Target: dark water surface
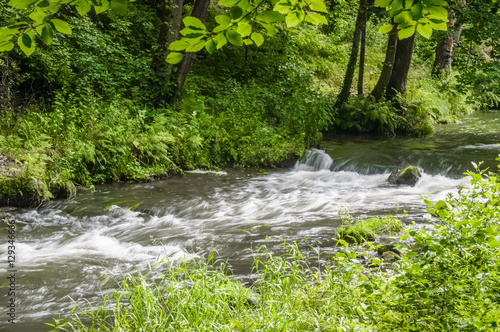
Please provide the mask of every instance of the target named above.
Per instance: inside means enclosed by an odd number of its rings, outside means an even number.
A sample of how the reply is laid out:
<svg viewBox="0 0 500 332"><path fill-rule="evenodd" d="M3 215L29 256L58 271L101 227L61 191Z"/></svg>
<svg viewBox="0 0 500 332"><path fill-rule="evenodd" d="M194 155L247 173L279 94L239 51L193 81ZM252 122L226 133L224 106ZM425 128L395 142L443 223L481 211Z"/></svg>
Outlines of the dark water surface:
<svg viewBox="0 0 500 332"><path fill-rule="evenodd" d="M465 184L461 174L472 167L470 161L480 162L496 170L497 144L500 140L500 112L494 111L464 118L461 123L441 126L435 137L423 139L339 137L326 139L321 146L326 151L310 151L308 162L290 170L261 173L250 170L234 170L226 172L193 172L164 181L139 184L116 184L97 187L97 193L82 192L74 199L53 201L38 210L20 209L7 214L17 225L16 326L7 325L7 315L2 312L1 330L20 331L47 331L45 324L62 311L67 314L76 302L83 304L82 299L87 299L92 303L100 303L101 292L113 286L111 281L101 284L105 270L116 275L132 272L138 267L145 270L164 256L172 260L199 255L217 249L220 258L228 259L236 276L245 277L250 273L252 258L249 248L264 245L276 252L286 236L290 240L304 240L303 247L315 246L327 251L333 248L335 229L342 223L338 210L348 210L352 215L362 217L393 213L395 206L408 211L408 219L426 223L425 208L419 195L430 194L432 200L442 199L450 192L456 192L456 185ZM414 163L423 169L423 177L414 188L387 185L386 180L392 168ZM2 282L2 303L7 303L8 279ZM7 243L4 239L0 252L6 262ZM5 228L1 238L8 238Z"/></svg>

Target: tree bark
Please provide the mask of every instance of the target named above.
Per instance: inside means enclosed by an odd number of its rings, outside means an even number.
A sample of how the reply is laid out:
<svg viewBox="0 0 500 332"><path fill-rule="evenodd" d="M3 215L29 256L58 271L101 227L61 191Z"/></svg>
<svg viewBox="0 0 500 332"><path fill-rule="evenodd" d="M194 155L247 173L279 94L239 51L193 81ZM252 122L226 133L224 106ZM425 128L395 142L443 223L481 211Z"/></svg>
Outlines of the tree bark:
<svg viewBox="0 0 500 332"><path fill-rule="evenodd" d="M161 4L160 13L161 25L158 40L158 48L153 56L151 67L155 73L155 77L160 88L158 99L159 101L165 100L171 89L171 78L173 67L174 66L166 62L166 58L169 52L168 47L172 42L178 39L182 18L182 12L183 0L167 0Z"/></svg>
<svg viewBox="0 0 500 332"><path fill-rule="evenodd" d="M366 10L364 13L365 17L363 21L363 25L361 27L360 48L360 57L358 71L358 83L357 85L358 95L363 95L364 93L363 89L364 73L365 58L366 48L365 46L366 42L366 29L367 15Z"/></svg>
<svg viewBox="0 0 500 332"><path fill-rule="evenodd" d="M175 94L175 100L177 100L182 90L184 84L191 68L196 58L196 53L192 52L185 53L185 55L180 65L178 73L178 82ZM210 0L196 0L192 11L191 16L195 17L199 19L203 22L205 22L208 9L210 4Z"/></svg>
<svg viewBox="0 0 500 332"><path fill-rule="evenodd" d="M350 95L350 91L355 71L361 35L361 27L366 24L366 8L367 0L360 0L360 3L357 16L353 39L353 44L351 50L350 56L345 75L343 84L342 89L338 96L334 107L338 109L348 100Z"/></svg>
<svg viewBox="0 0 500 332"><path fill-rule="evenodd" d="M440 76L444 72L451 71L452 58L454 47L454 23L455 15L453 10L450 10L448 16L448 31L442 32L442 41L437 44L436 49L436 53L432 71L433 75Z"/></svg>
<svg viewBox="0 0 500 332"><path fill-rule="evenodd" d="M391 76L395 60L398 38L398 23L393 24L393 28L389 34L385 60L379 79L373 90L370 94L377 100L381 99L388 84Z"/></svg>
<svg viewBox="0 0 500 332"><path fill-rule="evenodd" d="M388 100L392 100L393 97L398 93L403 94L406 89L408 74L411 63L412 56L415 37L415 32L411 37L403 39L398 39L396 50L395 59L393 68L389 82L386 89L386 95Z"/></svg>

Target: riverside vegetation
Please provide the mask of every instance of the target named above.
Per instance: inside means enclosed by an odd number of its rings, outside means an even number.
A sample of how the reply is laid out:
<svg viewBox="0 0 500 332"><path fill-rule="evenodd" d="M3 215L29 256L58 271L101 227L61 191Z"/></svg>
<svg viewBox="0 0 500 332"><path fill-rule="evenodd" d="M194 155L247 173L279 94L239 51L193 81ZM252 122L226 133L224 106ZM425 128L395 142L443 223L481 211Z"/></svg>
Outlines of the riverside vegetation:
<svg viewBox="0 0 500 332"><path fill-rule="evenodd" d="M460 5L450 2L462 31L453 53L453 72L447 66L444 74L434 76L434 50L445 36L436 32L429 40L417 34L412 45L414 54L404 93L378 98L363 92L374 88L383 65L387 36L377 31L385 29L392 12L383 10L381 2L367 8L352 0L337 1L328 4L327 25L302 25L287 30L282 23L274 22L264 43L251 41L243 47L230 43L213 54L201 50L181 89L163 76L167 69L158 67L158 52L166 58L165 48L171 41L163 41L161 8L165 8L161 1L139 1L128 4L126 12L113 0L110 11L93 3L95 9L69 6L45 9L48 3L36 2L35 11L41 15L56 11L50 24L45 17L38 32L44 43L35 43L35 24L40 17L30 13L33 24L19 21L34 6L32 1L9 2L0 0L0 25L16 24L0 31L0 69L2 80L0 95L0 153L6 161L0 168L0 201L2 205L37 205L53 197L74 195L77 188L90 188L104 182L145 180L195 168L214 168L226 165L273 167L284 159L301 155L306 147L317 145L324 131L370 132L388 134L430 135L434 123L453 121L457 115L482 107L495 106L500 96L497 54L498 17L495 4L481 5L473 1ZM352 66L352 35L357 36L359 24L356 20L358 7L361 12L369 10L362 47L365 51L358 81L358 94L339 104L338 94L346 88L344 69ZM228 11L229 4L207 6L205 23L212 30L221 20L238 16L239 10ZM179 7L176 19L197 9L197 2ZM9 41L17 33L21 33L17 48ZM168 67L178 73L179 67Z"/></svg>
<svg viewBox="0 0 500 332"><path fill-rule="evenodd" d="M205 260L186 260L169 264L165 270L154 266L148 274L135 273L125 276L123 281L118 281L118 289L104 296L102 306L85 308L75 307L70 317L56 319L51 325L56 330L95 331L124 331L129 330L152 331L176 330L217 331L477 331L498 330L500 322L499 274L500 268L500 185L497 174L478 170L467 174L468 184L460 189L455 197L451 196L434 204L425 198L429 213L436 217L429 226L419 230L410 228L400 239L406 243L396 246L402 258L393 264L374 257L368 266L361 265L358 260L359 250L353 250L345 241L337 253L318 253L314 257L299 249L300 244L283 242L283 255L270 255L263 246L253 251L255 257L253 272L258 276L251 287L246 287L239 281L231 278L230 269L221 262L216 261L213 253Z"/></svg>

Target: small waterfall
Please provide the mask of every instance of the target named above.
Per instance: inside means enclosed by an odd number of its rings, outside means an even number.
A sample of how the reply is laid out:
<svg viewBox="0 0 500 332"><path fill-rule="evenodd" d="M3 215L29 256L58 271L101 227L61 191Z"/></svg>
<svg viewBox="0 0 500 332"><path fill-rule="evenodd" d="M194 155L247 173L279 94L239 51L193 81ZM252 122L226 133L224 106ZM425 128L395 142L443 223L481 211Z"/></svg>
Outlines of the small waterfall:
<svg viewBox="0 0 500 332"><path fill-rule="evenodd" d="M333 164L333 161L331 157L322 150L317 149L313 148L313 149L308 150L307 149L305 153L295 165L294 168L295 171L309 171L330 170Z"/></svg>

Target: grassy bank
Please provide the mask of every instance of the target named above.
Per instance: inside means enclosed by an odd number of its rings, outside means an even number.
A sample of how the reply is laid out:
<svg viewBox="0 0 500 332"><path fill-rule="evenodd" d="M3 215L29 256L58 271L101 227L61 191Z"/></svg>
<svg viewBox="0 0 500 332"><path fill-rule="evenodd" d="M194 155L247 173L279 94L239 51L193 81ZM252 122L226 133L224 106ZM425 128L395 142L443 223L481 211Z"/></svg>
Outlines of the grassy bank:
<svg viewBox="0 0 500 332"><path fill-rule="evenodd" d="M425 199L430 213L437 218L430 229L410 229L400 238L408 244L397 247L402 258L393 264L374 257L366 268L358 263L359 250L346 244L336 253L326 253L312 257L300 250L298 244L284 243L282 255L268 254L263 247L256 251L253 269L258 278L249 286L231 278L228 267L214 260L212 255L205 260L191 260L178 262L166 268L154 268L146 275L139 274L129 275L118 283L118 290L106 296L100 306L94 303L87 310L77 307L71 316L58 319L52 326L57 330L98 331L122 331L126 330L157 331L171 330L176 331L348 331L489 331L497 330L500 323L500 297L498 292L500 264L500 211L498 174L479 172L469 174L469 185L460 189L458 195L433 204Z"/></svg>

